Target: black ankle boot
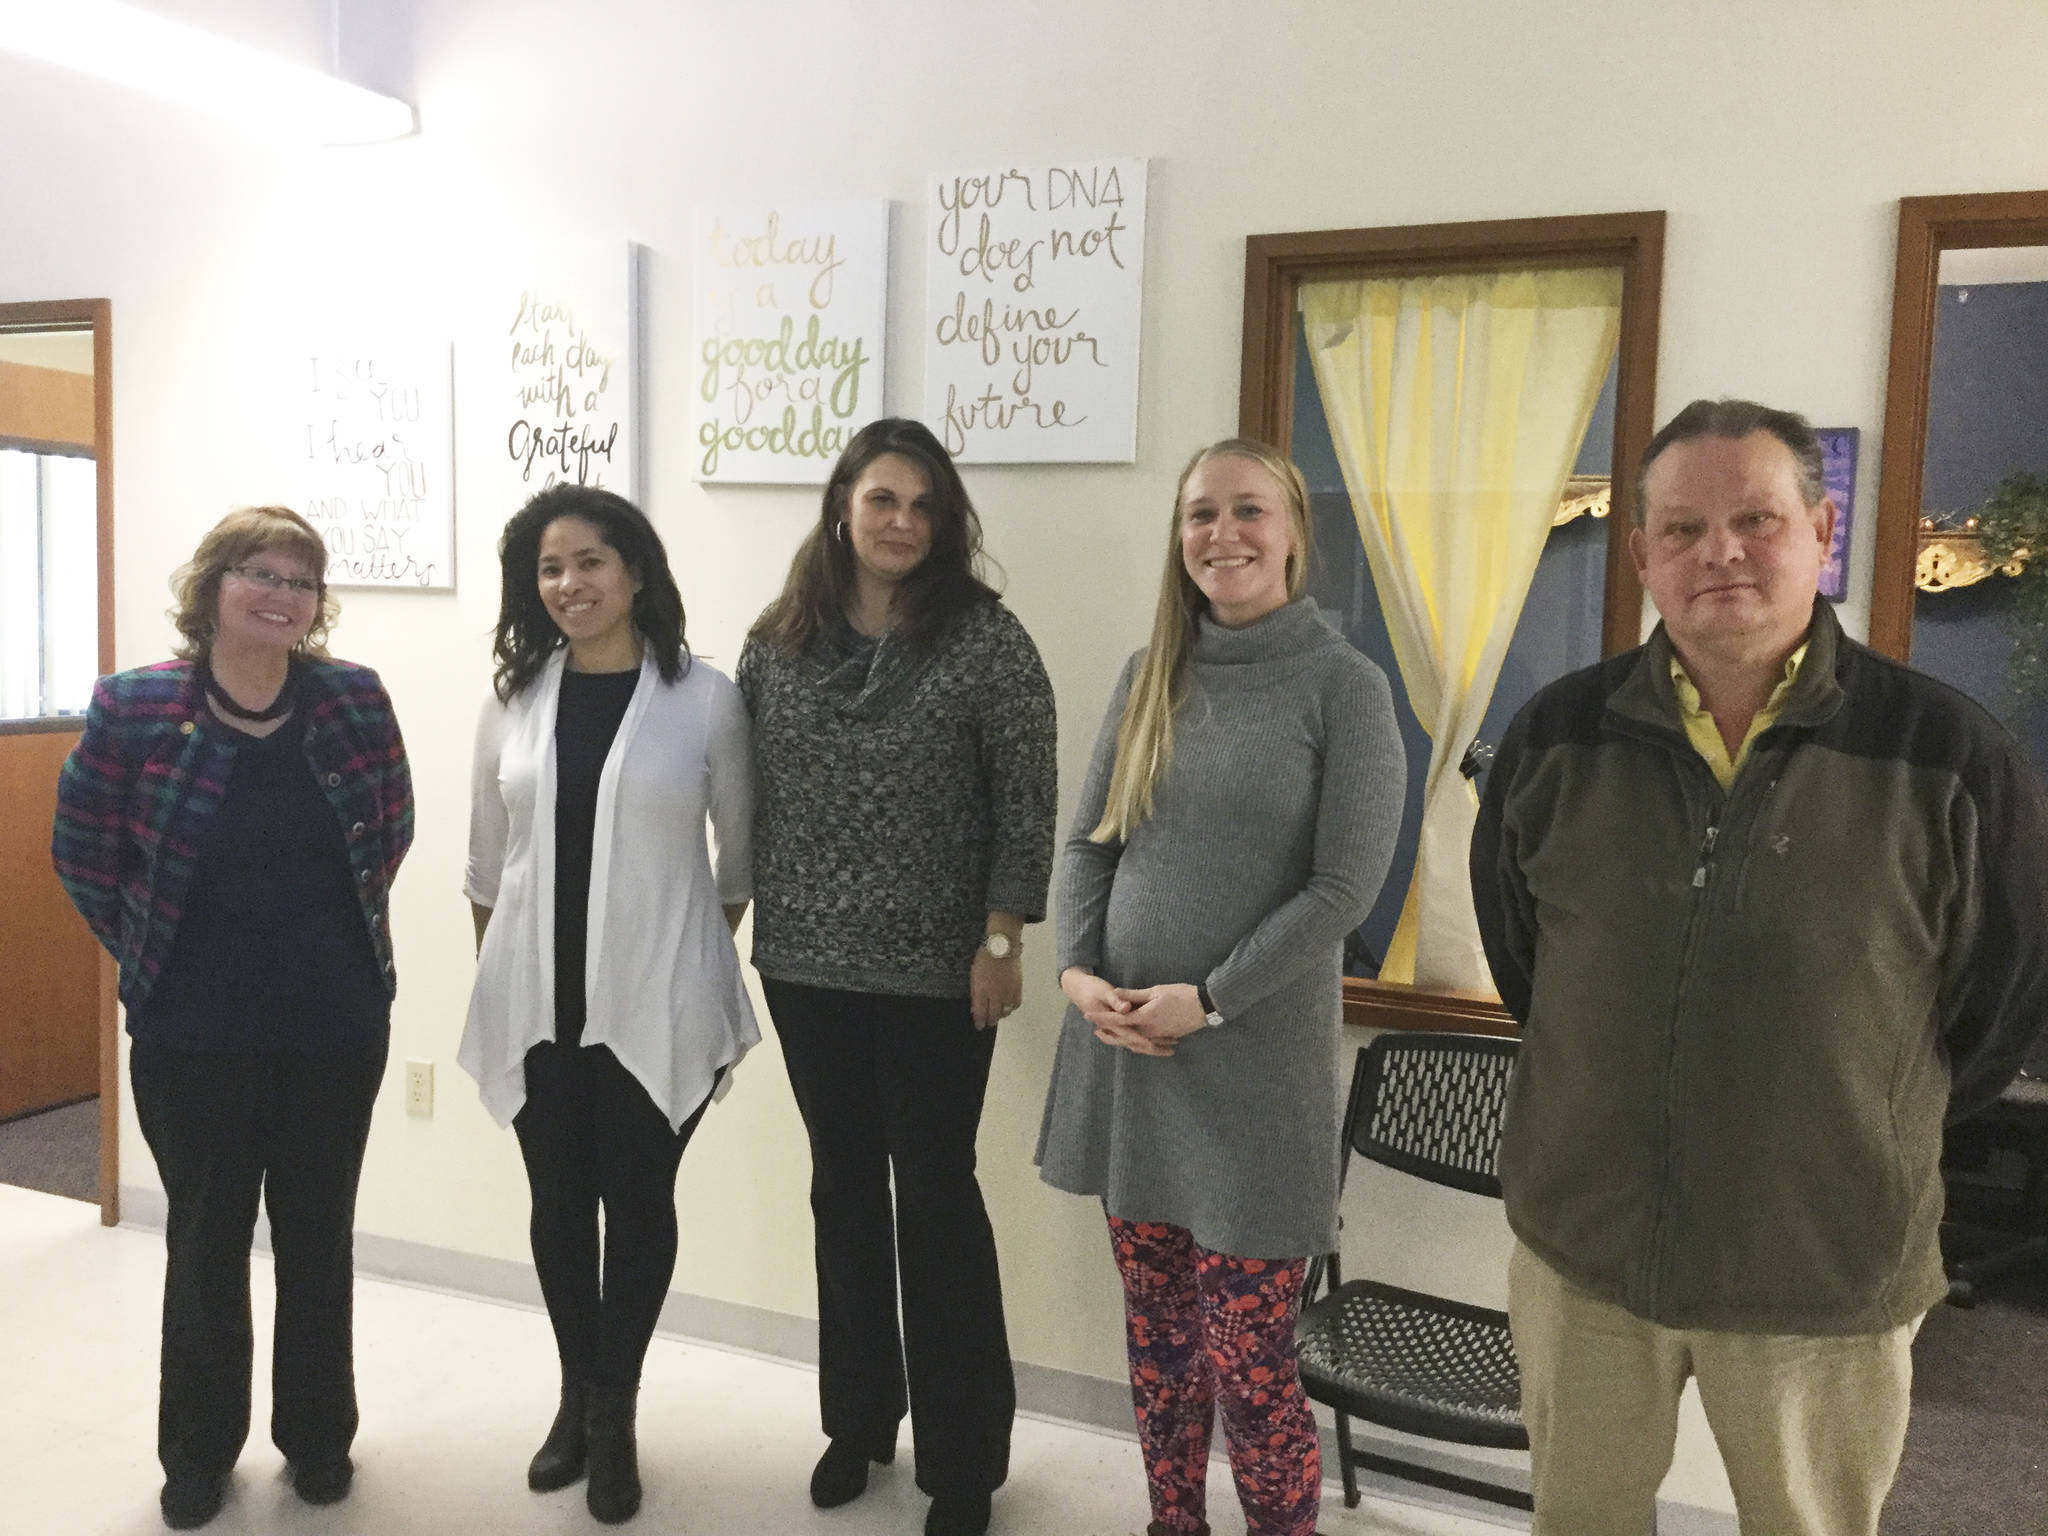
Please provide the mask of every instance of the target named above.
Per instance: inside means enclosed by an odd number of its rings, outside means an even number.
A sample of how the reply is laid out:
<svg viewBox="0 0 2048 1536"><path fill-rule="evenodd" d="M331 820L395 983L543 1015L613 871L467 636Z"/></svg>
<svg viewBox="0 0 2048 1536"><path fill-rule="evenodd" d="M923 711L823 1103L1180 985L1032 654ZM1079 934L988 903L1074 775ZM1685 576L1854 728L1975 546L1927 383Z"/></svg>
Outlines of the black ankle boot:
<svg viewBox="0 0 2048 1536"><path fill-rule="evenodd" d="M832 1440L814 1468L810 1485L810 1498L818 1508L837 1508L860 1496L867 1488L870 1462L887 1465L892 1462L895 1454L894 1433L884 1447L864 1447L852 1438L843 1436Z"/></svg>
<svg viewBox="0 0 2048 1536"><path fill-rule="evenodd" d="M585 1499L591 1515L602 1523L617 1524L632 1518L642 1503L642 1488L638 1473L635 1428L637 1387L590 1386L586 1419L588 1480Z"/></svg>
<svg viewBox="0 0 2048 1536"><path fill-rule="evenodd" d="M179 1471L168 1476L160 1495L160 1507L164 1523L173 1530L193 1529L209 1523L220 1510L226 1497L229 1475L225 1472L201 1472Z"/></svg>
<svg viewBox="0 0 2048 1536"><path fill-rule="evenodd" d="M347 1496L352 1485L353 1463L345 1451L330 1451L292 1460L289 1465L295 1491L304 1502L317 1507L338 1503Z"/></svg>
<svg viewBox="0 0 2048 1536"><path fill-rule="evenodd" d="M530 1462L527 1477L529 1488L537 1492L553 1491L567 1486L584 1475L586 1460L586 1419L588 1408L588 1392L583 1383L565 1383L562 1388L558 1412L542 1445Z"/></svg>
<svg viewBox="0 0 2048 1536"><path fill-rule="evenodd" d="M991 1498L987 1492L972 1493L936 1494L928 1510L924 1529L926 1536L984 1536L991 1519Z"/></svg>

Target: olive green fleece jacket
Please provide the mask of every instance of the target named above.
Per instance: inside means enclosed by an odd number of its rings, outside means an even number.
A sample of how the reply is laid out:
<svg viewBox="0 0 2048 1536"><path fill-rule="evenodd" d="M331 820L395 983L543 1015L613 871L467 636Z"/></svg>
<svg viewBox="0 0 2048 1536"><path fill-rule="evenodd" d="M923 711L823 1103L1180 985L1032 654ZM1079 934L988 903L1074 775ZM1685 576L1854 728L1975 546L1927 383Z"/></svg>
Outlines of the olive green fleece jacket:
<svg viewBox="0 0 2048 1536"><path fill-rule="evenodd" d="M1521 1241L1571 1283L1663 1326L1814 1335L1877 1332L1917 1317L1946 1293L1937 1241L1943 1124L1991 1101L2011 1078L2048 1012L2048 804L2012 738L1967 697L1845 638L1828 605L1817 601L1807 655L1777 723L1759 735L1725 794L1683 731L1670 677L1671 646L1661 626L1645 646L1565 678L1534 697L1509 728L1487 783L1470 857L1480 927L1497 987L1524 1029L1499 1159L1509 1221Z"/></svg>

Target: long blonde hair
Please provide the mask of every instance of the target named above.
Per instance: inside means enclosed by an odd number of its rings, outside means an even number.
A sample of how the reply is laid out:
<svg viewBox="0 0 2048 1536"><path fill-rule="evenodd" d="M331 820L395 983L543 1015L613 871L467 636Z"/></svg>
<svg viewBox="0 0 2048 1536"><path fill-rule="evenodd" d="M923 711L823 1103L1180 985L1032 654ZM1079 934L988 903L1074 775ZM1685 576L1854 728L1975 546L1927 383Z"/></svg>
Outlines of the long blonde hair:
<svg viewBox="0 0 2048 1536"><path fill-rule="evenodd" d="M1275 448L1252 439L1228 438L1201 449L1186 463L1177 483L1163 576L1150 639L1141 659L1119 723L1114 766L1102 816L1089 838L1100 843L1125 840L1152 811L1154 790L1171 757L1174 716L1186 697L1189 659L1195 641L1198 617L1209 603L1186 570L1180 547L1186 485L1197 468L1214 457L1248 458L1268 471L1282 489L1295 542L1285 570L1288 599L1298 596L1305 583L1314 544L1306 486L1299 469Z"/></svg>

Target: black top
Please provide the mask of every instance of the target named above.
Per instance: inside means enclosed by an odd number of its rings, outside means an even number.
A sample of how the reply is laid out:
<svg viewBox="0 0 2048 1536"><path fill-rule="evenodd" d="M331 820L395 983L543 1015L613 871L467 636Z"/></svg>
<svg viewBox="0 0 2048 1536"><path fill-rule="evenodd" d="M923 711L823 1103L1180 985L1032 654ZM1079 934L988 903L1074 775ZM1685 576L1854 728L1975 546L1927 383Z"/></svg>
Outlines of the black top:
<svg viewBox="0 0 2048 1536"><path fill-rule="evenodd" d="M556 727L555 1004L556 1040L569 1046L579 1043L586 1016L585 973L588 908L598 785L605 761L641 674L635 669L605 673L563 672Z"/></svg>
<svg viewBox="0 0 2048 1536"><path fill-rule="evenodd" d="M352 881L344 832L303 751L304 725L292 718L267 737L257 738L220 724L239 741L222 800L200 848L177 933L163 971L140 1011L130 1011L129 1029L138 1042L179 1049L323 1052L347 1049L383 1035L391 1006Z"/></svg>

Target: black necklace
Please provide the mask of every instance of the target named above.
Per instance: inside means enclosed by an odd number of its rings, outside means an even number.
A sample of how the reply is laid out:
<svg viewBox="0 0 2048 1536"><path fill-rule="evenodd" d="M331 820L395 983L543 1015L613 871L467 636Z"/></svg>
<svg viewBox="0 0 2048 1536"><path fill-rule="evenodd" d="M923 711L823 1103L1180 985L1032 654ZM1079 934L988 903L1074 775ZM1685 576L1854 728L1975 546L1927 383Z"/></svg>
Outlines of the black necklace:
<svg viewBox="0 0 2048 1536"><path fill-rule="evenodd" d="M255 723L265 723L282 718L290 712L295 702L296 665L289 663L286 680L269 706L261 710L253 710L239 704L218 684L209 665L201 664L201 675L206 695L215 707L235 719Z"/></svg>

